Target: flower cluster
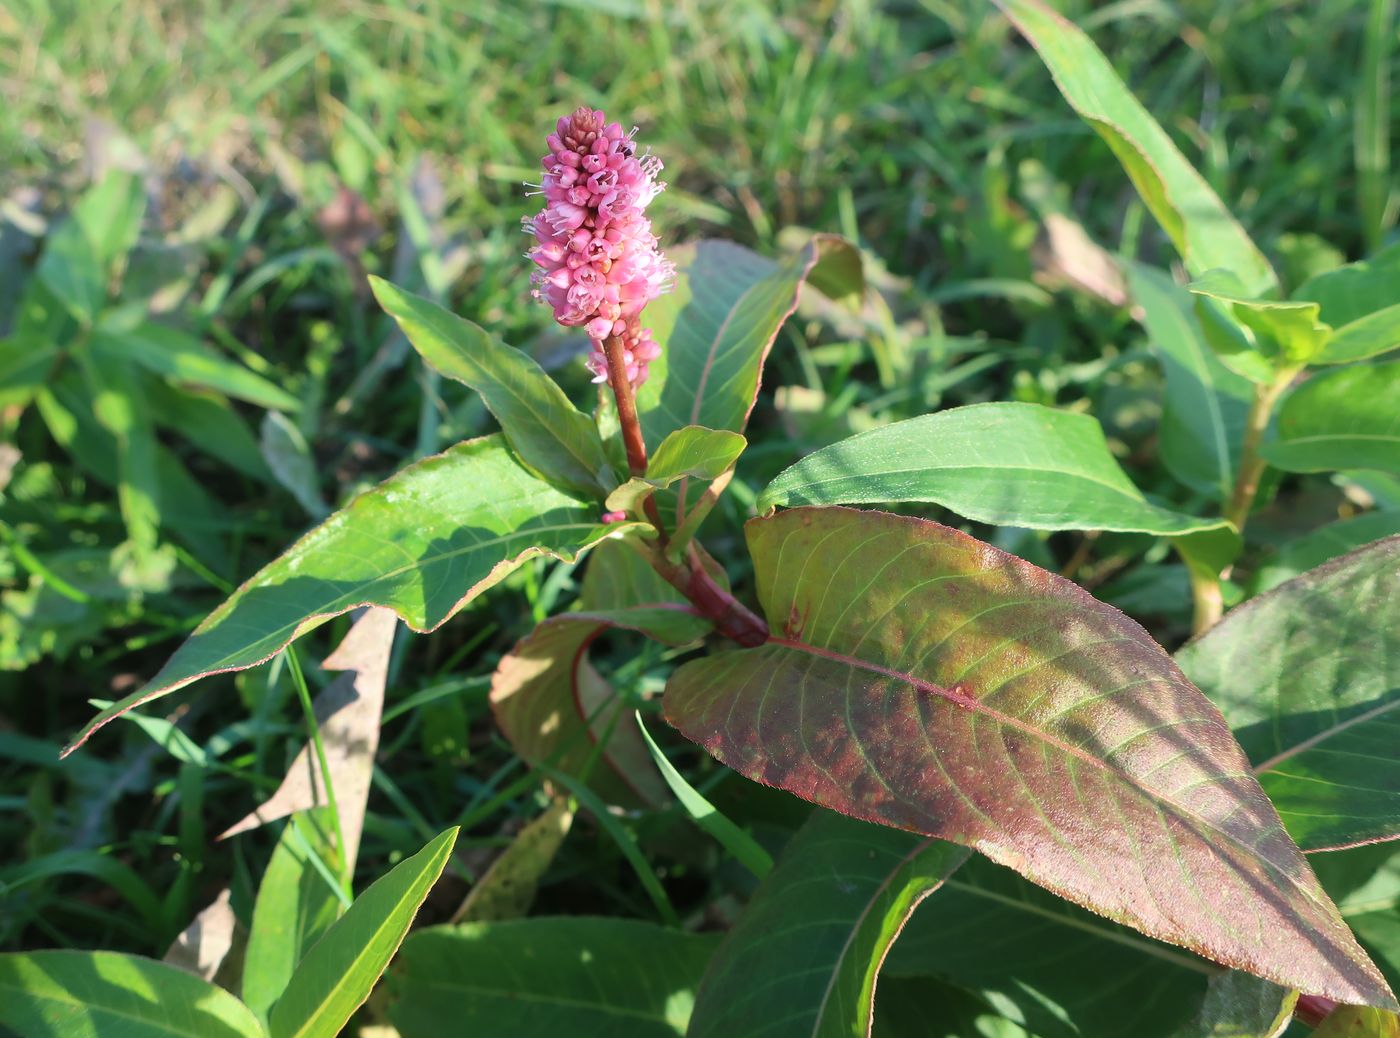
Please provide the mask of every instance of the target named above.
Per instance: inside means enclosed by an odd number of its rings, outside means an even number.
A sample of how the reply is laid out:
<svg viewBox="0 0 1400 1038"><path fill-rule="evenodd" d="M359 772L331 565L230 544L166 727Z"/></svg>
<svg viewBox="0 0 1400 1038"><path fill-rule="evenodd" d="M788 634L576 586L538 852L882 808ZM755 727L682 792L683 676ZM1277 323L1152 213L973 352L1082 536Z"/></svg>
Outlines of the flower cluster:
<svg viewBox="0 0 1400 1038"><path fill-rule="evenodd" d="M526 228L538 242L528 255L541 269L534 274L535 296L549 303L560 325L585 328L594 346L587 362L599 383L608 380L608 370L603 345L608 338L620 338L629 381L634 387L646 380L648 363L661 351L639 318L647 302L668 289L675 268L661 253L644 209L664 186L656 180L662 163L651 155L638 156L632 133L624 133L619 123L605 123L604 112L581 107L557 123L557 132L548 137L549 153L541 160L545 171L540 187L547 204L539 214L526 220Z"/></svg>

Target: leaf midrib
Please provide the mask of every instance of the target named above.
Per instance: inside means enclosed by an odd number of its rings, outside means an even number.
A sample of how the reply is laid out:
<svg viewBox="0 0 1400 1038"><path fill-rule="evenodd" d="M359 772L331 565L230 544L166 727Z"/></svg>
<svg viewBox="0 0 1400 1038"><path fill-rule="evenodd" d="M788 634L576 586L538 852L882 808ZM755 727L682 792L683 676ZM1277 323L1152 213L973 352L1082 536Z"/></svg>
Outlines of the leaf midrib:
<svg viewBox="0 0 1400 1038"><path fill-rule="evenodd" d="M532 990L480 986L453 980L426 979L416 976L413 985L455 993L479 995L509 1000L514 1003L540 1003L580 1009L590 1009L607 1014L648 1021L671 1026L668 1017L643 1010L629 1008L610 1003L588 1001L581 998L570 998L559 995L545 994Z"/></svg>
<svg viewBox="0 0 1400 1038"><path fill-rule="evenodd" d="M898 680L964 709L970 710L1041 741L1118 779L1153 803L1162 805L1193 829L1204 828L1245 851L1247 855L1269 863L1273 871L1282 875L1290 885L1311 903L1322 907L1314 893L1298 883L1292 873L1203 816L1190 812L1173 800L1144 786L1130 774L1114 767L1084 750L980 702L973 696L959 694L912 675L862 659L789 639L770 638L768 644L793 649Z"/></svg>

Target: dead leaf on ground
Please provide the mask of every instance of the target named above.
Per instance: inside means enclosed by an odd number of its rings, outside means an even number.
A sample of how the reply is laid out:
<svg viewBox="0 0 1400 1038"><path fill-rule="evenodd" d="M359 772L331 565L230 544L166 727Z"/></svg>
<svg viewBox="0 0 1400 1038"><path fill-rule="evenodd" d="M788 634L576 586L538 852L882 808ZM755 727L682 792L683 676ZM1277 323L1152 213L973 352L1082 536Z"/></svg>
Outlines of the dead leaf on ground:
<svg viewBox="0 0 1400 1038"><path fill-rule="evenodd" d="M325 749L346 844L345 853L347 870L354 871L379 738L388 665L397 618L390 609L371 608L359 618L339 646L324 662L325 669L346 671L321 692L313 704ZM222 834L220 840L297 812L326 805L317 756L309 743L299 751L281 785L268 800Z"/></svg>

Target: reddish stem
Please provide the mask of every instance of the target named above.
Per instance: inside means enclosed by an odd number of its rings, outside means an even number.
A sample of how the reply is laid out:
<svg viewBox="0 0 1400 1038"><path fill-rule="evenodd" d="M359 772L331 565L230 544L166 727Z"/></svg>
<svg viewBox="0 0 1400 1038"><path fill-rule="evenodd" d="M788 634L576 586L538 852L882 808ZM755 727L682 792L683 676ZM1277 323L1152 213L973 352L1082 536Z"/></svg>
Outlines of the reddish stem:
<svg viewBox="0 0 1400 1038"><path fill-rule="evenodd" d="M665 551L669 538L653 496L649 495L643 500L644 512L657 531L657 544L647 552L647 557L659 574L686 596L701 614L712 621L720 633L748 648L762 644L768 639L769 631L764 621L718 584L706 569L700 551L692 541L681 564L673 564L665 558ZM611 336L603 344L621 432L631 474L635 477L644 476L647 468L647 452L636 409L633 388L627 376L622 340Z"/></svg>
<svg viewBox="0 0 1400 1038"><path fill-rule="evenodd" d="M1338 1003L1330 999L1320 996L1303 994L1299 996L1294 1009L1294 1016L1309 1027L1316 1028L1334 1010L1338 1007Z"/></svg>

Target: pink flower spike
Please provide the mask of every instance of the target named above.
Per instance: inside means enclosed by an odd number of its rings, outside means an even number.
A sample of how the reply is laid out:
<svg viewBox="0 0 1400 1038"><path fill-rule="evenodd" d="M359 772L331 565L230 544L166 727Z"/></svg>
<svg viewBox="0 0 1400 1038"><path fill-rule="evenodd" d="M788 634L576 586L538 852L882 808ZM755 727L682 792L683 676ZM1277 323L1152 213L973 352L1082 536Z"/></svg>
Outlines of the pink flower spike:
<svg viewBox="0 0 1400 1038"><path fill-rule="evenodd" d="M559 120L546 142L550 152L540 160L545 173L540 190L546 201L545 208L525 225L539 243L528 256L541 269L534 274L535 296L551 306L560 325L585 328L594 346L585 362L600 383L609 379L603 342L614 336L620 339L628 379L635 388L646 380L649 363L660 355L660 348L638 321L645 305L670 288L675 266L662 255L644 210L664 185L656 179L663 166L653 155L638 156L632 132L625 132L619 122L608 123L602 111L581 107Z"/></svg>

